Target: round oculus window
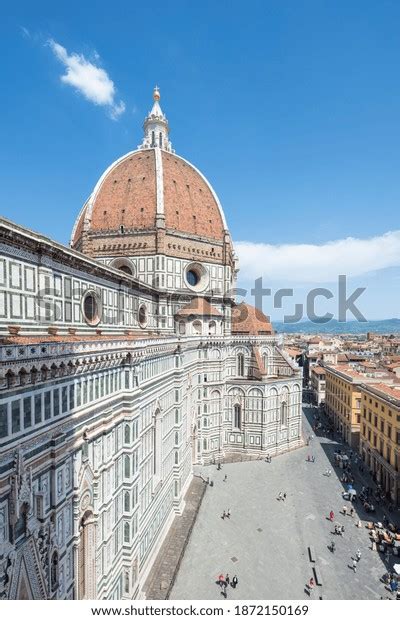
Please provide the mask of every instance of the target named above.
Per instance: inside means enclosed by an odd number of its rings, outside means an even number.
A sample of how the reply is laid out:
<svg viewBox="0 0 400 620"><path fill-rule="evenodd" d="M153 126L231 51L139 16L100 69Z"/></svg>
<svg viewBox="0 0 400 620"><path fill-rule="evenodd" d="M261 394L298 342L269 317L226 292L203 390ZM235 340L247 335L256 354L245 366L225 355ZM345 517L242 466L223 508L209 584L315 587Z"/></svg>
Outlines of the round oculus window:
<svg viewBox="0 0 400 620"><path fill-rule="evenodd" d="M82 300L82 307L83 315L85 320L89 325L93 326L97 325L100 321L101 317L101 305L98 296L92 291L88 291L84 296Z"/></svg>
<svg viewBox="0 0 400 620"><path fill-rule="evenodd" d="M195 291L202 291L207 287L209 278L207 270L202 264L198 263L191 263L186 267L185 272L185 280L187 287Z"/></svg>
<svg viewBox="0 0 400 620"><path fill-rule="evenodd" d="M199 282L200 278L198 273L193 269L189 269L186 273L186 277L188 284L192 286L196 286Z"/></svg>

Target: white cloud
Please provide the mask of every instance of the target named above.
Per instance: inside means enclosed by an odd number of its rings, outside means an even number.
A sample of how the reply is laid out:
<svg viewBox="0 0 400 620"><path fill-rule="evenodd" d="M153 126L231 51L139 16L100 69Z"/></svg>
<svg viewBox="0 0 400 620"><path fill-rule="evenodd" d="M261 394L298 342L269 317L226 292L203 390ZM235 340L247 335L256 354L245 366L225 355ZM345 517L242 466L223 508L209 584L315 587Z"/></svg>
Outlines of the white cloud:
<svg viewBox="0 0 400 620"><path fill-rule="evenodd" d="M234 244L239 256L240 280L253 279L263 276L264 282L270 280L279 281L324 283L336 281L339 274L345 274L350 277L390 267L400 266L400 230L367 239L357 239L349 237L345 239L328 242L322 245L302 244L296 244L274 245L241 241Z"/></svg>
<svg viewBox="0 0 400 620"><path fill-rule="evenodd" d="M89 61L81 54L73 53L69 54L63 46L51 39L48 43L51 49L57 58L64 66L66 71L60 78L62 82L73 87L87 99L96 105L105 106L108 110L110 117L115 120L125 111L125 103L122 101L117 102L115 85L105 70ZM99 57L96 51L94 58L98 61Z"/></svg>
<svg viewBox="0 0 400 620"><path fill-rule="evenodd" d="M31 34L29 30L25 27L24 26L20 26L20 29L23 36L27 38L31 38Z"/></svg>

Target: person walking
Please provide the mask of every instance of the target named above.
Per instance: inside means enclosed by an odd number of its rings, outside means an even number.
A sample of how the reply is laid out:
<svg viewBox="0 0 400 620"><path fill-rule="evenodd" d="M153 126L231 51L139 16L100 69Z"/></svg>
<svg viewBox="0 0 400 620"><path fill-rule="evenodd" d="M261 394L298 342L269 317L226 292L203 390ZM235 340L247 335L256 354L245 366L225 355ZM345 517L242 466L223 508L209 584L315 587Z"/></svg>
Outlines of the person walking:
<svg viewBox="0 0 400 620"><path fill-rule="evenodd" d="M354 573L356 573L357 567L357 562L354 558L352 565L352 566Z"/></svg>
<svg viewBox="0 0 400 620"><path fill-rule="evenodd" d="M329 518L332 523L334 519L334 512L331 510L329 514Z"/></svg>
<svg viewBox="0 0 400 620"><path fill-rule="evenodd" d="M315 461L315 457L313 454L312 459L313 464Z"/></svg>
<svg viewBox="0 0 400 620"><path fill-rule="evenodd" d="M315 585L314 579L315 578L311 577L308 584L311 591L313 589Z"/></svg>
<svg viewBox="0 0 400 620"><path fill-rule="evenodd" d="M228 572L225 577L225 581L227 584L228 586L230 583L230 578Z"/></svg>
<svg viewBox="0 0 400 620"><path fill-rule="evenodd" d="M361 553L359 549L358 549L356 553L356 561L359 562L361 558Z"/></svg>
<svg viewBox="0 0 400 620"><path fill-rule="evenodd" d="M227 515L224 509L222 516L220 517L224 520Z"/></svg>
<svg viewBox="0 0 400 620"><path fill-rule="evenodd" d="M353 517L354 515L354 510L353 506L350 510L350 516Z"/></svg>
<svg viewBox="0 0 400 620"><path fill-rule="evenodd" d="M282 492L279 492L278 496L278 500L282 500L283 499L282 494Z"/></svg>
<svg viewBox="0 0 400 620"><path fill-rule="evenodd" d="M228 481L227 480L227 474L225 474L224 478L224 482Z"/></svg>
<svg viewBox="0 0 400 620"><path fill-rule="evenodd" d="M236 588L238 584L238 578L235 574L232 580L231 584L233 588Z"/></svg>
<svg viewBox="0 0 400 620"><path fill-rule="evenodd" d="M218 584L220 585L221 589L224 583L224 575L222 574L220 574L218 578Z"/></svg>
<svg viewBox="0 0 400 620"><path fill-rule="evenodd" d="M286 492L284 493L283 494L283 500L286 500L287 494L286 496Z"/></svg>
<svg viewBox="0 0 400 620"><path fill-rule="evenodd" d="M229 520L230 519L231 513L230 509L229 508L226 514L226 516Z"/></svg>
<svg viewBox="0 0 400 620"><path fill-rule="evenodd" d="M344 516L346 516L347 512L347 506L343 506L343 507L342 511Z"/></svg>

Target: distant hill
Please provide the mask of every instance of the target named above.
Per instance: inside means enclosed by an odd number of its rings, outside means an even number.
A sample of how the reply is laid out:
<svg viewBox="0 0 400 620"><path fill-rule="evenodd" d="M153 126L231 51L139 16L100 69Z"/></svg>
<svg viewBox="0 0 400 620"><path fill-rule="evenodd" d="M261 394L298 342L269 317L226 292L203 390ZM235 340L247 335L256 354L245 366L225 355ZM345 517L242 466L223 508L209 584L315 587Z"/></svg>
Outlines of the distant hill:
<svg viewBox="0 0 400 620"><path fill-rule="evenodd" d="M281 321L273 321L273 326L276 332L283 333L309 333L342 334L346 333L351 334L363 334L369 332L373 332L383 334L400 334L400 319L394 318L378 321L372 321L362 322L356 321L340 322L333 319L326 323L317 323L310 321L303 321L296 323L285 323Z"/></svg>

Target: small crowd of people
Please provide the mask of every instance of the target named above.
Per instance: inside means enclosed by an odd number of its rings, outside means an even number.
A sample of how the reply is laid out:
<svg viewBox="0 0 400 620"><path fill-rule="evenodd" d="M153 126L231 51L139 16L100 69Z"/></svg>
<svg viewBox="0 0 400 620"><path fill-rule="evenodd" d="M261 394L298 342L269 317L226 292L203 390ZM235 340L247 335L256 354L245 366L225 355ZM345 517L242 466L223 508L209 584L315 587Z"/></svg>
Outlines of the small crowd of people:
<svg viewBox="0 0 400 620"><path fill-rule="evenodd" d="M238 578L235 574L232 579L230 577L228 573L226 575L222 574L219 575L217 580L217 584L219 585L221 589L221 594L225 597L223 598L227 598L227 591L229 584L232 588L236 589L238 585Z"/></svg>

